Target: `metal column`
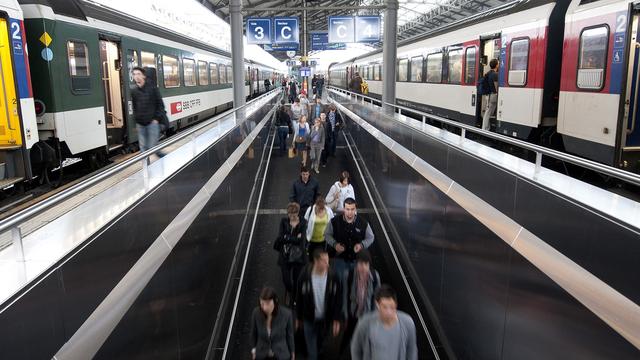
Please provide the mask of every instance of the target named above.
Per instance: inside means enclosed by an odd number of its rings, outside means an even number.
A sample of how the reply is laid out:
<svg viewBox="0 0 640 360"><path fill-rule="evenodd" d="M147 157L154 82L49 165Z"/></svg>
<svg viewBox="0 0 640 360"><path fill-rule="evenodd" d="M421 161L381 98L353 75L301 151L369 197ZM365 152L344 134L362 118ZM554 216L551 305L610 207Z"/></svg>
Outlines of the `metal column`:
<svg viewBox="0 0 640 360"><path fill-rule="evenodd" d="M237 108L244 105L246 103L245 90L245 80L244 73L246 70L244 67L243 31L242 0L230 0L229 7L231 30L231 52L233 71L233 93L234 107Z"/></svg>
<svg viewBox="0 0 640 360"><path fill-rule="evenodd" d="M300 63L302 67L308 67L309 62L308 61L307 36L307 17L306 4L306 0L303 0L303 27L302 31L303 37L303 49L302 56L304 60ZM302 86L304 86L307 93L307 97L310 98L311 96L310 86L309 82L309 78L305 76L306 77L302 77Z"/></svg>
<svg viewBox="0 0 640 360"><path fill-rule="evenodd" d="M384 19L383 67L383 75L384 85L382 93L382 99L384 103L395 104L396 98L396 70L397 48L397 14L399 6L398 0L386 0L386 7ZM383 105L384 109L388 111L394 111L389 105Z"/></svg>

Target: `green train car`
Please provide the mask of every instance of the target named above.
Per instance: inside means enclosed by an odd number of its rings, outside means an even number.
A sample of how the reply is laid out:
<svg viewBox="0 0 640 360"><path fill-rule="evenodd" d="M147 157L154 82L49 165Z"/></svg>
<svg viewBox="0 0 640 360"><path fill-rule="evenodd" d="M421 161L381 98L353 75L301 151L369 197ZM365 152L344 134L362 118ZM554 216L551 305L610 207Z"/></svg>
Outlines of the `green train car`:
<svg viewBox="0 0 640 360"><path fill-rule="evenodd" d="M60 1L34 0L19 0L23 11L40 142L34 155L40 159L52 159L56 162L72 157L102 157L114 151L130 151L136 148L137 137L130 98L130 88L134 85L131 71L134 66L154 67L157 72L157 84L164 100L166 111L173 128L180 129L233 107L231 54L216 47L173 32L146 21L89 1L74 0ZM279 76L275 69L245 58L245 92L248 98L259 95L265 91L263 83L266 77L272 81Z"/></svg>

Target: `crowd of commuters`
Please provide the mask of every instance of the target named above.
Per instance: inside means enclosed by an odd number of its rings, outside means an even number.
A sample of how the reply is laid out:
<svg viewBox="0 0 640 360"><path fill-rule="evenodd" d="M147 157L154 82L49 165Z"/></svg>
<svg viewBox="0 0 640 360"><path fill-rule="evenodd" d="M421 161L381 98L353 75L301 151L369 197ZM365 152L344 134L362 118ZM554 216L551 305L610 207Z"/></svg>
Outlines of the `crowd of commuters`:
<svg viewBox="0 0 640 360"><path fill-rule="evenodd" d="M348 171L339 172L336 182L325 184L326 194L317 179L312 174L312 170L317 172L322 159L335 154L335 145L326 139L337 136L342 124L342 119L334 107L325 108L319 99L312 106L304 105L296 98L290 112L283 105L277 113L275 124L283 155L287 150L287 136L292 135L290 143L302 157L301 171L291 186L286 216L280 220L279 232L274 243L285 291L282 304L278 302L278 296L273 288L265 287L260 294L259 302L252 315L251 354L253 359L296 359L295 338L296 331L304 341L307 358L311 360L332 358L414 360L418 357L414 322L410 317L397 309L397 298L393 289L383 283L379 274L375 269L369 249L376 240L373 231L366 218L358 214L356 197ZM307 166L307 151L311 168Z"/></svg>

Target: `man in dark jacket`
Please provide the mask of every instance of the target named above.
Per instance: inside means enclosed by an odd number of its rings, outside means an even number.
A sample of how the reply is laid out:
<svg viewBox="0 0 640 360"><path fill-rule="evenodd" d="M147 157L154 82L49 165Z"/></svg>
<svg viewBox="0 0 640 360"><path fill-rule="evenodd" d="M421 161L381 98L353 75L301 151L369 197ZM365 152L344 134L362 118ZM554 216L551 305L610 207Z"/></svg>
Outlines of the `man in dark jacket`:
<svg viewBox="0 0 640 360"><path fill-rule="evenodd" d="M335 271L342 277L346 276L346 270L353 269L357 253L364 249L368 248L375 240L371 227L365 219L357 215L356 202L353 198L347 198L344 202L344 210L343 215L334 217L328 224L325 230L325 239L328 245L334 248L336 252L336 256L334 263Z"/></svg>
<svg viewBox="0 0 640 360"><path fill-rule="evenodd" d="M339 135L339 131L343 126L343 121L334 104L330 104L328 109L326 125L325 150L322 154L321 163L322 167L326 166L328 156L329 157L335 157L336 146L338 139Z"/></svg>
<svg viewBox="0 0 640 360"><path fill-rule="evenodd" d="M363 81L358 72L356 72L349 85L351 91L361 94L362 90L361 89L362 81Z"/></svg>
<svg viewBox="0 0 640 360"><path fill-rule="evenodd" d="M300 177L293 183L292 190L289 196L289 201L298 203L300 206L300 216L302 219L308 208L314 204L315 200L319 194L319 186L317 180L311 177L309 170L306 166L302 166L300 172Z"/></svg>
<svg viewBox="0 0 640 360"><path fill-rule="evenodd" d="M323 89L324 85L324 78L321 76L317 81L316 83L317 95L320 98L322 98Z"/></svg>
<svg viewBox="0 0 640 360"><path fill-rule="evenodd" d="M337 336L340 330L340 322L343 318L342 303L342 291L341 282L337 275L329 268L329 257L327 251L322 248L316 248L313 253L313 265L305 269L301 274L298 280L296 303L296 329L303 325L309 360L316 360L322 348L324 336L331 328L333 336Z"/></svg>
<svg viewBox="0 0 640 360"><path fill-rule="evenodd" d="M282 104L277 112L274 125L276 126L278 138L279 139L281 154L282 155L286 154L287 148L287 139L288 135L293 133L293 126L290 117L284 104Z"/></svg>
<svg viewBox="0 0 640 360"><path fill-rule="evenodd" d="M131 92L133 112L136 123L140 150L144 151L155 146L158 141L160 133L160 121L164 113L164 104L158 89L150 82L146 82L145 69L136 66L133 70L133 76L135 84Z"/></svg>

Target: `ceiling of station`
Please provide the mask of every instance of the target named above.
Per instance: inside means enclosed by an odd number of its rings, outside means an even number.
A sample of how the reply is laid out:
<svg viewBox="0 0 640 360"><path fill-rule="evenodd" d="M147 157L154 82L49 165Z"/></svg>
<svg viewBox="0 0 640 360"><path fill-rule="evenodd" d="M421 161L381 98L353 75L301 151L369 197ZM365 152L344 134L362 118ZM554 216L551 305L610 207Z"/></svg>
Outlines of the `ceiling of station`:
<svg viewBox="0 0 640 360"><path fill-rule="evenodd" d="M489 9L515 0L399 0L398 17L398 41L410 38ZM307 11L307 32L328 30L328 16L345 15L382 15L384 20L384 10L379 8L385 5L385 0L306 0L306 6L316 9L323 9ZM302 11L295 9L303 7L303 0L243 0L243 18L252 17L297 16L302 18ZM229 22L229 0L197 0L226 21ZM381 43L371 45L375 47L381 47ZM256 9L269 9L265 11L256 11Z"/></svg>

